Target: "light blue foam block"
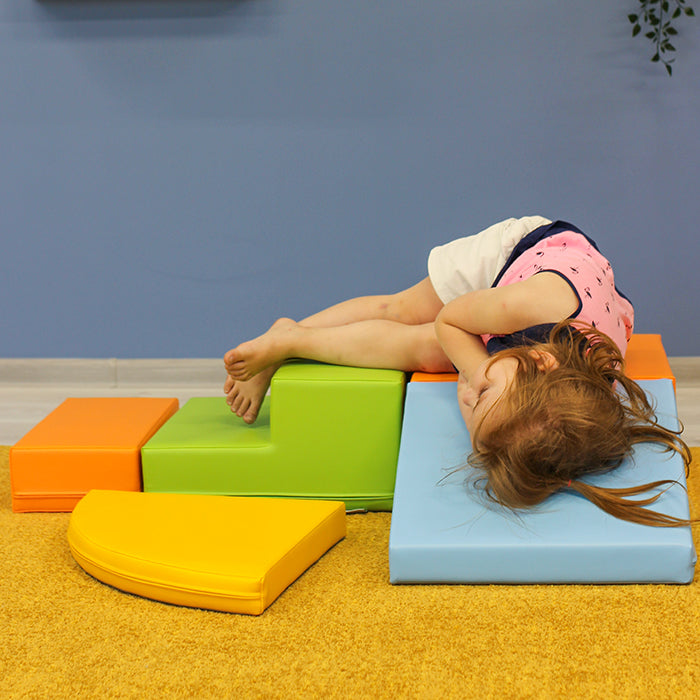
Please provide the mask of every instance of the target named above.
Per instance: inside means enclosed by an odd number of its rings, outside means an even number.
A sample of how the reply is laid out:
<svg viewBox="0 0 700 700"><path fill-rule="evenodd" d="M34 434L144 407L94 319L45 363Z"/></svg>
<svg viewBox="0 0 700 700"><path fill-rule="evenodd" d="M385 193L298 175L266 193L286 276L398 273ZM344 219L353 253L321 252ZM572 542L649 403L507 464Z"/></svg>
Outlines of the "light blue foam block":
<svg viewBox="0 0 700 700"><path fill-rule="evenodd" d="M480 489L469 481L469 469L450 475L451 469L464 465L471 446L456 401L456 383L410 383L407 390L390 537L390 580L396 583L691 583L696 559L690 528L661 528L638 525L613 518L577 494L559 492L540 505L516 515L487 502ZM660 497L654 508L683 519L690 516L681 456L645 444L637 446L633 456L612 472L589 478L593 483L613 487L624 487L667 478L679 481ZM670 379L638 382L654 398L660 422L668 427L677 427L675 396Z"/></svg>

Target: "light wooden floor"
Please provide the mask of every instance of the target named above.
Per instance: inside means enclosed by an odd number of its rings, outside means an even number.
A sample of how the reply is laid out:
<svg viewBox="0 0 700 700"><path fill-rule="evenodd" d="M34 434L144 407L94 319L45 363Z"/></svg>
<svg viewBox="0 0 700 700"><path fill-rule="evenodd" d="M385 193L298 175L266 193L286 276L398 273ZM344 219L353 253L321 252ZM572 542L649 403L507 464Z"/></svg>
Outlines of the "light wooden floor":
<svg viewBox="0 0 700 700"><path fill-rule="evenodd" d="M182 405L190 398L200 396L222 396L222 388L225 377L221 360L194 360L17 360L0 359L0 445L12 445L67 397L139 396L177 397ZM677 381L677 400L679 416L685 425L684 439L692 446L700 446L700 357L688 358L669 358Z"/></svg>

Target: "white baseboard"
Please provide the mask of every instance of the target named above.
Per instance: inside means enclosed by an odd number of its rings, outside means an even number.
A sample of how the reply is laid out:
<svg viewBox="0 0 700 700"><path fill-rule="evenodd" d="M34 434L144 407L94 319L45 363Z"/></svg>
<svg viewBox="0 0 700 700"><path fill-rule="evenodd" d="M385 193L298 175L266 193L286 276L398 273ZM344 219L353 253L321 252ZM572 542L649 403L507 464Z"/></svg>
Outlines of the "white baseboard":
<svg viewBox="0 0 700 700"><path fill-rule="evenodd" d="M93 384L114 387L137 384L199 385L210 384L221 385L226 377L222 360L217 358L179 359L118 359L114 358L98 359L58 358L43 359L37 358L0 358L0 384L22 385L27 384L35 385L44 383L59 384ZM669 362L679 385L700 386L700 357L670 357Z"/></svg>
<svg viewBox="0 0 700 700"><path fill-rule="evenodd" d="M212 384L221 385L226 377L222 359L119 359L113 358L99 359L57 358L44 359L36 358L0 358L0 384L23 385L52 384L88 384L115 387L137 384L199 385Z"/></svg>

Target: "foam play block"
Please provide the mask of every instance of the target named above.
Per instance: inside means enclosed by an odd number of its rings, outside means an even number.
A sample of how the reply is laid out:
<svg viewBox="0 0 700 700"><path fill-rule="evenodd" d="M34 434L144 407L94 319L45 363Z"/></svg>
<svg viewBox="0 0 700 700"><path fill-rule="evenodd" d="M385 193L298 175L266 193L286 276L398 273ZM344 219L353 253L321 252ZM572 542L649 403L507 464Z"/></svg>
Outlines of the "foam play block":
<svg viewBox="0 0 700 700"><path fill-rule="evenodd" d="M70 511L89 490L99 488L135 491L141 490L141 448L156 431L178 410L178 400L173 398L71 398L66 400L31 430L10 449L11 486L13 510L17 512L48 511Z"/></svg>
<svg viewBox="0 0 700 700"><path fill-rule="evenodd" d="M302 362L292 362L281 367L272 380L270 396L265 400L256 424L248 425L231 413L223 398L193 398L142 448L144 491L247 496L275 496L343 500L349 509L389 510L392 504L402 418L405 376L402 372L334 366Z"/></svg>
<svg viewBox="0 0 700 700"><path fill-rule="evenodd" d="M126 592L172 604L254 615L260 614L295 580L346 534L345 507L339 502L238 498L107 491L95 490L87 494L72 513L68 531L68 541L74 558L85 571L99 580Z"/></svg>
<svg viewBox="0 0 700 700"><path fill-rule="evenodd" d="M635 380L671 379L675 390L676 381L664 349L661 336L657 334L633 334L628 345L625 358L627 376ZM457 376L456 372L444 373L436 373L414 372L411 377L411 382L457 381Z"/></svg>
<svg viewBox="0 0 700 700"><path fill-rule="evenodd" d="M459 413L454 383L420 382L408 385L390 538L390 575L392 583L688 583L692 581L696 559L690 528L657 528L625 522L608 515L577 494L560 492L536 507L514 514L489 502L466 470L449 473L464 464L472 445ZM683 463L680 457L645 444L636 446L633 456L612 472L588 478L593 482L612 487L627 487L661 479L674 479L679 481L658 499L654 509L682 518L690 517ZM670 379L639 382L657 403L658 420L669 427L677 428L675 397Z"/></svg>
<svg viewBox="0 0 700 700"><path fill-rule="evenodd" d="M675 391L676 385L676 380L668 360L662 341L661 335L655 334L632 334L625 358L627 375L635 380L671 379Z"/></svg>
<svg viewBox="0 0 700 700"><path fill-rule="evenodd" d="M416 371L411 374L410 382L456 382L458 378L458 373L456 372L433 373L418 371Z"/></svg>

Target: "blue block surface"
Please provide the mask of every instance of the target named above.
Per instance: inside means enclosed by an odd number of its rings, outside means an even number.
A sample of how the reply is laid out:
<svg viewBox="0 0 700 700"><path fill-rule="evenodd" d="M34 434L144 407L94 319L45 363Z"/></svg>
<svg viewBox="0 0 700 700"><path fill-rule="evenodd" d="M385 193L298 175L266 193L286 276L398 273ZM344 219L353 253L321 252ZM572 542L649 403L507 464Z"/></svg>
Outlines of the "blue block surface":
<svg viewBox="0 0 700 700"><path fill-rule="evenodd" d="M690 528L658 528L629 523L610 516L575 493L558 493L539 506L514 514L487 501L481 490L468 481L470 468L451 474L452 469L465 465L471 445L457 405L456 383L418 383L408 384L390 535L390 580L396 583L691 583L696 559ZM679 517L690 517L683 462L679 455L646 445L638 445L633 456L612 472L589 478L592 483L613 487L633 486L665 478L679 481L656 501L654 509ZM660 423L674 429L678 425L673 382L664 379L638 382L654 398Z"/></svg>

